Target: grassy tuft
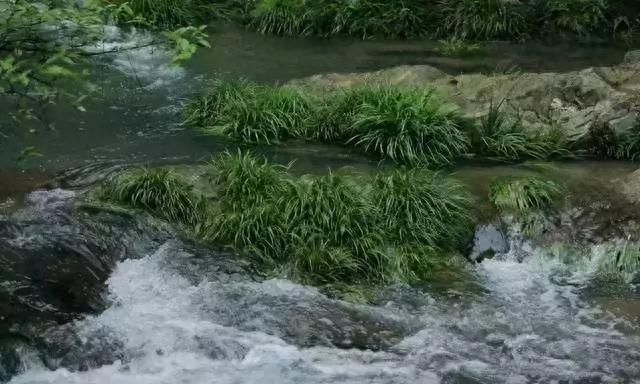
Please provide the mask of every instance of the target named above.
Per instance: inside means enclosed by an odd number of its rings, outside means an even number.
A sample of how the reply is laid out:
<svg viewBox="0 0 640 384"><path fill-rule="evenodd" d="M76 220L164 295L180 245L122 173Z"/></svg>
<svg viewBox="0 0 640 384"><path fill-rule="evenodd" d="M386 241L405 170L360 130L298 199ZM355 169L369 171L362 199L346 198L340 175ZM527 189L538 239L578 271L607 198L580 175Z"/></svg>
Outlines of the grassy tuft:
<svg viewBox="0 0 640 384"><path fill-rule="evenodd" d="M333 31L365 39L373 37L407 38L420 37L426 35L426 21L427 9L421 4L413 0L388 1L380 0L345 1L339 6Z"/></svg>
<svg viewBox="0 0 640 384"><path fill-rule="evenodd" d="M125 174L108 181L101 190L100 199L145 210L167 220L188 225L197 225L201 220L201 212L202 200L192 190L192 186L185 182L172 172L167 170L157 170L141 169L141 170Z"/></svg>
<svg viewBox="0 0 640 384"><path fill-rule="evenodd" d="M212 181L216 190L218 200L227 207L240 211L244 209L263 205L271 199L278 197L284 191L286 182L288 178L287 167L268 163L266 158L260 159L247 152L238 151L235 155L227 151L215 158L212 162L215 173Z"/></svg>
<svg viewBox="0 0 640 384"><path fill-rule="evenodd" d="M598 273L610 276L621 276L625 281L630 282L640 273L640 245L636 243L630 243L626 242L622 245L604 245L603 254L599 260Z"/></svg>
<svg viewBox="0 0 640 384"><path fill-rule="evenodd" d="M164 29L173 29L178 27L187 26L195 20L195 16L193 10L195 6L191 0L125 0L135 15L142 17L154 26ZM115 3L124 3L125 1L116 0Z"/></svg>
<svg viewBox="0 0 640 384"><path fill-rule="evenodd" d="M525 130L519 117L509 115L503 108L503 102L496 104L492 103L486 116L481 119L475 130L471 135L473 151L478 155L494 160L511 162L515 162L533 159L546 159L572 156L569 149L573 141L564 130L555 127L537 134L530 134Z"/></svg>
<svg viewBox="0 0 640 384"><path fill-rule="evenodd" d="M273 87L263 86L244 80L235 80L231 81L219 80L212 84L204 94L190 102L185 109L185 123L199 128L205 133L215 135L222 135L245 143L264 144L271 144L287 138L300 136L304 130L308 120L314 114L312 104L308 98L299 91L288 87Z"/></svg>
<svg viewBox="0 0 640 384"><path fill-rule="evenodd" d="M259 0L255 8L251 14L251 21L250 25L259 32L265 34L271 34L288 36L305 35L307 29L305 13L305 4L304 0Z"/></svg>
<svg viewBox="0 0 640 384"><path fill-rule="evenodd" d="M613 147L609 149L609 156L616 159L636 161L640 156L640 122L636 122L636 124L627 132L623 134L615 135L614 143Z"/></svg>
<svg viewBox="0 0 640 384"><path fill-rule="evenodd" d="M445 35L457 37L463 39L488 40L503 39L517 39L527 31L527 24L517 5L501 0L441 0L439 4L439 11L443 18L440 33Z"/></svg>
<svg viewBox="0 0 640 384"><path fill-rule="evenodd" d="M453 244L457 244L468 237L472 229L473 219L470 196L462 185L452 179L446 178L426 170L416 169L397 170L390 173L378 175L375 179L373 186L373 195L374 203L380 212L381 226L385 234L398 244L415 244L433 247L449 246Z"/></svg>
<svg viewBox="0 0 640 384"><path fill-rule="evenodd" d="M277 202L291 237L293 241L313 242L318 241L327 242L333 246L349 244L349 248L358 251L366 248L364 241L370 234L370 227L375 218L373 210L362 188L358 184L344 176L331 173L325 176L306 178L302 178L295 182L290 183L286 192L281 195Z"/></svg>
<svg viewBox="0 0 640 384"><path fill-rule="evenodd" d="M398 163L409 164L440 165L451 163L466 151L468 143L467 136L460 126L460 118L455 110L441 101L430 90L407 89L385 86L369 86L361 88L349 90L330 105L329 121L334 130L324 130L330 133L322 133L326 137L347 137L346 144L361 148L368 153L373 153Z"/></svg>
<svg viewBox="0 0 640 384"><path fill-rule="evenodd" d="M491 202L501 211L516 212L529 212L548 208L560 194L562 189L559 185L552 181L543 179L536 177L524 177L518 178L513 177L498 179L491 184L489 197Z"/></svg>
<svg viewBox="0 0 640 384"><path fill-rule="evenodd" d="M467 235L472 224L468 195L459 184L425 170L399 171L374 178L346 176L330 173L323 176L306 176L295 178L288 174L285 167L270 165L250 154L223 154L212 163L215 172L214 185L217 192L215 215L209 228L209 239L220 244L231 246L271 269L283 271L287 277L315 284L403 281L413 281L422 276L448 252L454 250Z"/></svg>
<svg viewBox="0 0 640 384"><path fill-rule="evenodd" d="M404 38L422 36L426 33L426 21L427 9L421 4L415 0L387 1L375 0L371 1L325 0L308 1L300 0L259 0L250 16L249 25L261 33L291 36L301 35L330 36L338 34L344 34L366 39L372 37L400 37Z"/></svg>
<svg viewBox="0 0 640 384"><path fill-rule="evenodd" d="M542 5L541 15L544 24L548 29L557 30L571 33L583 37L609 28L607 18L607 13L609 5L607 0L543 0Z"/></svg>

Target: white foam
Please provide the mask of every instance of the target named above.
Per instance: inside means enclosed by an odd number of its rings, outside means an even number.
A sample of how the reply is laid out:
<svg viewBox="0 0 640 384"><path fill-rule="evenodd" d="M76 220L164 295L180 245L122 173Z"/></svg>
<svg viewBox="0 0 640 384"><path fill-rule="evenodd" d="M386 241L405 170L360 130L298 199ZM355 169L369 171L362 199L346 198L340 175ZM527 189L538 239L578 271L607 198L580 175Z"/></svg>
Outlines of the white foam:
<svg viewBox="0 0 640 384"><path fill-rule="evenodd" d="M266 297L286 297L312 311L319 291L282 280L273 280L262 283L202 281L196 285L166 266L166 259L172 257L171 246L165 245L154 254L142 259L121 262L108 282L112 305L103 313L76 323L77 332L88 339L92 333L106 330L124 345L126 360L84 372L50 371L34 368L12 380L10 384L144 384L329 383L439 383L442 376L457 375L494 383L526 383L535 378L545 383L594 376L608 381L619 375L640 375L640 341L637 336L623 334L614 327L616 319L582 301L575 285L558 284L558 278L571 278L571 266L541 257L530 257L521 262L509 257L485 261L478 268L478 274L488 292L456 305L436 297L427 301L420 319L422 331L405 339L389 352L346 350L325 347L301 348L287 343L269 331L269 316L278 316L279 311L259 301ZM225 318L244 315L254 319L239 319L237 323L252 324L252 332L225 325ZM239 298L225 302L231 292ZM391 311L387 308L370 308L371 311ZM398 317L409 317L406 313L395 311Z"/></svg>
<svg viewBox="0 0 640 384"><path fill-rule="evenodd" d="M172 53L160 44L156 44L158 37L149 32L139 31L135 29L126 32L115 26L105 25L104 30L104 38L96 44L85 48L88 52L97 53L102 53L111 58L111 65L128 76L140 82L143 88L156 88L175 83L178 80L182 79L185 75L184 68L171 65Z"/></svg>

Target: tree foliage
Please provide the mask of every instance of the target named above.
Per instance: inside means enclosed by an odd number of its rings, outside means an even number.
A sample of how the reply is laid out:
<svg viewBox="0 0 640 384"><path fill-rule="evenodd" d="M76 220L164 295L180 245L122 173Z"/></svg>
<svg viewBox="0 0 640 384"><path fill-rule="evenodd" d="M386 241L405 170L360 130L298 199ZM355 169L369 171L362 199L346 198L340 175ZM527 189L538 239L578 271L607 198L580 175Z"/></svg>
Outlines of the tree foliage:
<svg viewBox="0 0 640 384"><path fill-rule="evenodd" d="M42 107L63 100L83 110L82 103L92 89L89 79L92 57L115 52L90 49L105 40L105 25L109 22L116 22L125 26L148 27L152 25L143 15L135 14L127 3L114 4L86 1L82 5L72 0L0 0L0 94L18 103L19 117L38 118ZM176 65L189 58L198 46L208 46L203 27L183 26L173 31L162 31L154 41L145 44L164 44L174 49Z"/></svg>

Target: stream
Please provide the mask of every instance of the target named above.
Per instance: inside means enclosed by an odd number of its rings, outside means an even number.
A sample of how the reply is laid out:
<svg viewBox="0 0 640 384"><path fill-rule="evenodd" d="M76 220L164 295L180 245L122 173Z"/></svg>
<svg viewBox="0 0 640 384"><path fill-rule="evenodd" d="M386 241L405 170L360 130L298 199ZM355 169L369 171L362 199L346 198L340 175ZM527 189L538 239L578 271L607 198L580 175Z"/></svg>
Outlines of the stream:
<svg viewBox="0 0 640 384"><path fill-rule="evenodd" d="M396 285L381 289L373 304L355 304L331 298L316 289L285 280L262 278L243 260L225 250L200 246L150 216L97 210L77 203L83 192L96 181L124 166L144 164L188 164L202 161L234 144L201 136L180 126L180 104L213 75L242 76L261 82L281 82L318 73L369 71L402 64L431 64L451 73L481 71L516 66L528 71L560 71L619 62L624 52L612 47L569 49L561 46L491 44L470 59L445 58L434 52L434 43L376 41L287 39L260 36L227 25L212 34L212 50L200 52L184 69L169 67L167 53L146 49L106 58L99 63L102 92L84 114L61 105L48 112L56 127L16 128L0 120L0 273L0 384L227 384L278 383L427 384L640 383L640 293L635 285L595 281L598 258L588 251L573 260L522 242L510 228L496 237L495 231L478 228L475 245L497 241L499 249L494 258L466 265L463 275L446 276L441 282L419 287ZM340 148L298 144L284 148L260 149L278 162L297 159L296 168L307 173L344 166L375 167L376 162ZM585 189L609 186L636 169L635 165L615 162L562 164L578 183L592 179ZM454 173L479 194L485 194L486 179L515 172L514 168L467 166ZM15 157L24 146L33 145L45 156L28 160L26 171L15 167ZM112 45L145 39L144 35L124 36L114 28ZM552 63L547 58L559 55L564 58Z"/></svg>

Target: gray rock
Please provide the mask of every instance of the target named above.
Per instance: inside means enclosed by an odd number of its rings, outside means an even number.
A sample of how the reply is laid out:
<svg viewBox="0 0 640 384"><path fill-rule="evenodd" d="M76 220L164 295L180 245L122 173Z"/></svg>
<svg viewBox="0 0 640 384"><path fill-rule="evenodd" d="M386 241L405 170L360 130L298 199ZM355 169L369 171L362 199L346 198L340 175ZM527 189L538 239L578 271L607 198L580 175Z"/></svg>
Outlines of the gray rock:
<svg viewBox="0 0 640 384"><path fill-rule="evenodd" d="M629 130L638 116L640 93L640 58L637 65L631 65L627 62L635 55L640 56L640 51L629 52L625 63L615 67L590 68L578 71L563 73L528 73L509 75L465 74L452 77L433 67L425 65L397 67L370 73L338 74L317 75L309 78L293 81L289 84L321 92L370 83L434 88L442 96L460 107L464 115L471 118L477 118L486 114L491 104L504 100L507 108L520 115L527 129L536 130L556 126L562 127L574 134L584 134L595 121L607 123L617 132Z"/></svg>
<svg viewBox="0 0 640 384"><path fill-rule="evenodd" d="M624 57L623 62L625 64L639 64L640 62L640 50L634 50L626 53Z"/></svg>

